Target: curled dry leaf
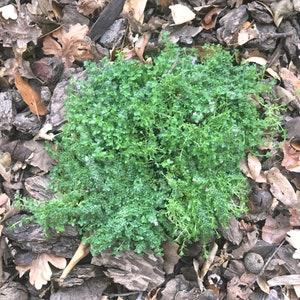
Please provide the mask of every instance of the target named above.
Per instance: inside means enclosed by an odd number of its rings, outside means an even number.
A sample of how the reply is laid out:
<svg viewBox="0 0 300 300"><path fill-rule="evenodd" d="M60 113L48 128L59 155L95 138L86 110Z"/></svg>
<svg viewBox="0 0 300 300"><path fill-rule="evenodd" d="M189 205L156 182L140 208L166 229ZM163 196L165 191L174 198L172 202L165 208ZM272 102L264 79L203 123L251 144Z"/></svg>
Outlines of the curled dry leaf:
<svg viewBox="0 0 300 300"><path fill-rule="evenodd" d="M17 265L16 268L19 273L20 278L29 270L29 282L34 285L37 290L41 289L43 285L47 284L47 282L51 280L52 271L49 265L50 262L54 266L59 269L64 269L67 263L65 258L56 256L56 255L49 253L43 253L38 255L36 259L32 260L30 264L21 265Z"/></svg>
<svg viewBox="0 0 300 300"><path fill-rule="evenodd" d="M31 112L37 115L45 115L46 113L46 106L41 102L41 98L39 94L30 86L28 82L21 77L20 73L16 69L15 78L15 84L21 95L25 103L28 105Z"/></svg>
<svg viewBox="0 0 300 300"><path fill-rule="evenodd" d="M146 32L148 33L145 33L137 40L135 44L134 49L138 57L142 63L146 63L146 61L143 56L145 48L147 45L151 37L151 33L150 32Z"/></svg>
<svg viewBox="0 0 300 300"><path fill-rule="evenodd" d="M201 26L206 30L208 30L214 28L215 26L216 21L217 17L223 9L218 7L213 7L205 16L201 22Z"/></svg>
<svg viewBox="0 0 300 300"><path fill-rule="evenodd" d="M241 165L242 173L243 171L244 175L250 178L259 183L264 183L266 182L266 178L264 174L261 172L262 168L261 164L258 158L257 157L250 154L248 154L246 158L247 159L244 159Z"/></svg>
<svg viewBox="0 0 300 300"><path fill-rule="evenodd" d="M183 24L184 23L189 22L195 18L196 14L192 11L186 6L181 4L170 5L169 7L171 10L172 17L174 21L175 25Z"/></svg>
<svg viewBox="0 0 300 300"><path fill-rule="evenodd" d="M49 55L54 55L60 57L64 63L65 67L69 68L75 60L80 61L88 60L93 59L92 49L91 42L87 36L89 29L87 25L75 24L77 25L70 25L68 32L62 27L56 30L50 35L46 36L43 42L43 50L44 54Z"/></svg>

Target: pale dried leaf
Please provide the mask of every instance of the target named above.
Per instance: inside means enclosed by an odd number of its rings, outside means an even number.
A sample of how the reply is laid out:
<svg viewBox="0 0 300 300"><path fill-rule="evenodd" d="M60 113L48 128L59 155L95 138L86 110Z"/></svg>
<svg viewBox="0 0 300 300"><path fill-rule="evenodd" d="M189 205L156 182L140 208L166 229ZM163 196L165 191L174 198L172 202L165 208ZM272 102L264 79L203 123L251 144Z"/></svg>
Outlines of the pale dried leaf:
<svg viewBox="0 0 300 300"><path fill-rule="evenodd" d="M134 19L142 24L143 22L144 16L144 12L147 2L147 0L126 0L123 9L123 13L131 15Z"/></svg>
<svg viewBox="0 0 300 300"><path fill-rule="evenodd" d="M271 8L273 12L274 18L274 23L277 25L275 26L279 26L283 19L284 18L288 16L298 10L299 12L299 1L297 0L282 0L280 1L273 1L271 4Z"/></svg>
<svg viewBox="0 0 300 300"><path fill-rule="evenodd" d="M261 171L262 167L260 162L257 157L254 156L250 154L248 154L247 158L245 158L242 162L240 166L242 171L244 175L254 180L259 183L265 183L266 181L266 176Z"/></svg>
<svg viewBox="0 0 300 300"><path fill-rule="evenodd" d="M270 287L282 285L282 286L287 285L300 285L300 276L299 274L297 275L286 275L274 277L268 280L267 282Z"/></svg>
<svg viewBox="0 0 300 300"><path fill-rule="evenodd" d="M274 167L272 168L266 172L267 178L267 180L270 185L270 190L274 197L280 201L288 207L294 207L297 205L298 199L297 201L297 196L291 184L285 176L281 174L280 170L278 168Z"/></svg>
<svg viewBox="0 0 300 300"><path fill-rule="evenodd" d="M146 62L143 56L144 54L145 47L146 47L151 37L151 33L150 32L146 32L148 33L145 33L137 40L135 44L134 49L137 55L141 62L146 63Z"/></svg>
<svg viewBox="0 0 300 300"><path fill-rule="evenodd" d="M31 165L37 167L44 172L48 172L52 169L53 165L53 162L51 157L48 151L45 150L44 144L45 143L32 140L30 140L24 142L24 147L28 149L32 152L30 156L26 159L26 162Z"/></svg>
<svg viewBox="0 0 300 300"><path fill-rule="evenodd" d="M291 247L292 246L296 249L300 250L300 229L294 229L287 232L286 240L290 243Z"/></svg>
<svg viewBox="0 0 300 300"><path fill-rule="evenodd" d="M79 0L77 4L77 8L78 12L82 13L83 15L88 16L91 14L93 14L95 10L99 9L103 9L105 5L106 0Z"/></svg>
<svg viewBox="0 0 300 300"><path fill-rule="evenodd" d="M234 276L227 284L227 300L232 300L241 299L245 300L250 298L249 297L253 292L251 288L244 284L246 283L242 282L240 278L236 276Z"/></svg>
<svg viewBox="0 0 300 300"><path fill-rule="evenodd" d="M70 261L63 271L63 272L60 277L60 280L63 281L80 260L87 256L90 252L90 248L89 244L84 244L81 241L76 251Z"/></svg>
<svg viewBox="0 0 300 300"><path fill-rule="evenodd" d="M52 133L53 132L47 133L53 129L53 126L51 124L47 123L46 122L42 128L41 128L37 134L33 139L34 140L42 139L52 141L54 138L54 134Z"/></svg>
<svg viewBox="0 0 300 300"><path fill-rule="evenodd" d="M256 280L257 283L260 288L264 293L269 294L270 292L270 288L268 284L265 279L261 276L258 276Z"/></svg>
<svg viewBox="0 0 300 300"><path fill-rule="evenodd" d="M300 99L298 92L300 88L300 79L298 79L296 75L293 72L286 68L281 68L279 72L279 74L283 82L285 88L291 92L292 94Z"/></svg>
<svg viewBox="0 0 300 300"><path fill-rule="evenodd" d="M0 195L0 206L1 206L7 203L9 199L10 198L6 195L8 194L3 193L1 194Z"/></svg>
<svg viewBox="0 0 300 300"><path fill-rule="evenodd" d="M248 165L250 172L251 175L254 180L260 175L262 167L260 162L258 158L257 157L250 154L248 154L247 159Z"/></svg>
<svg viewBox="0 0 300 300"><path fill-rule="evenodd" d="M250 40L257 38L259 38L260 34L255 24L251 24L248 20L243 26L241 30L239 31L238 36L238 45L243 45L247 43Z"/></svg>
<svg viewBox="0 0 300 300"><path fill-rule="evenodd" d="M56 268L63 269L66 265L66 259L62 257L59 257L53 254L49 253L43 253L38 255L36 259L32 260L31 264L25 265L17 265L16 268L19 273L20 278L29 270L29 282L34 285L37 290L41 289L43 285L47 284L48 281L50 281L52 273L49 263L53 264Z"/></svg>
<svg viewBox="0 0 300 300"><path fill-rule="evenodd" d="M5 152L1 154L0 157L0 164L5 168L9 168L9 167L11 164L11 154L9 152Z"/></svg>
<svg viewBox="0 0 300 300"><path fill-rule="evenodd" d="M300 171L300 152L295 150L293 147L291 147L289 142L285 142L283 146L283 151L284 157L281 163L281 165L291 172L295 172L299 173Z"/></svg>
<svg viewBox="0 0 300 300"><path fill-rule="evenodd" d="M200 279L203 280L208 271L210 267L213 263L217 252L218 250L218 245L215 243L213 243L213 245L211 249L210 250L209 254L202 267L200 273Z"/></svg>
<svg viewBox="0 0 300 300"><path fill-rule="evenodd" d="M195 18L196 14L192 11L186 6L181 4L170 5L169 7L171 10L172 17L174 21L175 25L183 24L184 23L189 22Z"/></svg>
<svg viewBox="0 0 300 300"><path fill-rule="evenodd" d="M8 152L4 152L4 153L0 155L0 174L3 178L5 181L10 182L11 178L11 172L9 168L9 167L11 163L11 154Z"/></svg>
<svg viewBox="0 0 300 300"><path fill-rule="evenodd" d="M0 12L3 18L6 20L10 19L15 20L19 17L18 16L17 10L15 6L11 4L0 7Z"/></svg>
<svg viewBox="0 0 300 300"><path fill-rule="evenodd" d="M255 63L259 65L265 65L267 64L267 60L265 58L257 56L256 57L254 56L252 57L248 57L250 58L245 59L245 61L251 63Z"/></svg>
<svg viewBox="0 0 300 300"><path fill-rule="evenodd" d="M266 69L266 73L267 73L273 77L274 79L279 80L280 80L280 77L278 73L271 68L270 67Z"/></svg>
<svg viewBox="0 0 300 300"><path fill-rule="evenodd" d="M262 228L262 239L268 243L272 244L276 243L280 243L286 236L287 232L292 229L292 228L289 223L289 217L281 214L280 214L274 219L271 215L267 216L265 223L265 224Z"/></svg>
<svg viewBox="0 0 300 300"><path fill-rule="evenodd" d="M290 217L290 225L293 226L300 226L300 213L298 209L294 208L290 208L289 211L291 216ZM297 190L297 194L298 198L300 196Z"/></svg>

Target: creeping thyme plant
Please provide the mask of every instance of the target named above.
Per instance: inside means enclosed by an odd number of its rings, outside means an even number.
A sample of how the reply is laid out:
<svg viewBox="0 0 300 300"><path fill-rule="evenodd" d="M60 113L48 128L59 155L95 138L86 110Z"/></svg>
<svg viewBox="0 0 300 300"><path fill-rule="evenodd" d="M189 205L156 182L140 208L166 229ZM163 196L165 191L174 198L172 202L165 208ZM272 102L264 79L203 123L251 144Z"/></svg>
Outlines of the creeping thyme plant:
<svg viewBox="0 0 300 300"><path fill-rule="evenodd" d="M264 111L264 105L259 94L270 92L271 87L262 81L262 74L252 65L234 65L232 55L218 46L209 46L206 57L199 59L196 52L184 49L167 42L166 47L154 60L154 65L142 64L135 60L125 61L121 56L112 63L105 59L98 63L88 61L85 65L89 79L73 83L69 91L66 115L67 121L56 143L59 151L55 154L58 162L51 174L53 189L58 198L43 203L25 202L38 222L47 230L63 230L66 224L77 225L85 242L90 243L93 254L108 248L116 250L132 249L139 253L150 249L159 252L162 241L172 239L183 245L200 239L207 242L220 225L225 224L232 215L238 215L245 207L245 196L248 191L247 184L238 167L246 152L261 143L264 132L275 129L273 122ZM260 112L249 95L260 103Z"/></svg>

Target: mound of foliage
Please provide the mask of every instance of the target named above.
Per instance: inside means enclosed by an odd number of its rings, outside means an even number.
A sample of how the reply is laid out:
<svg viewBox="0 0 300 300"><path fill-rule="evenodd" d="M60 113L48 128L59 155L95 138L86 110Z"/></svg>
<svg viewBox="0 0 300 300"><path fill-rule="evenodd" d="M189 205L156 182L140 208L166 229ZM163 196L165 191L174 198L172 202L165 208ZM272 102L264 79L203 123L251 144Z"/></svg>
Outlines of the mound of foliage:
<svg viewBox="0 0 300 300"><path fill-rule="evenodd" d="M263 82L262 76L253 65L233 65L233 57L219 46L209 47L206 57L199 59L196 52L167 43L166 47L154 60L154 64L141 64L135 60L125 61L121 56L112 63L105 59L99 63L86 62L88 79L73 83L68 95L66 121L56 143L59 150L55 155L59 162L51 174L53 189L58 198L45 202L26 201L25 206L30 209L36 219L45 229L62 231L66 224L76 225L94 254L110 247L115 250L132 249L139 252L151 249L159 253L162 240L171 239L184 244L201 239L205 242L215 233L218 226L226 224L230 216L239 214L245 207L245 196L248 191L247 184L238 167L246 152L260 143L265 130L274 128L274 118L262 111L264 104L259 94L270 91L270 86ZM261 104L260 113L249 96Z"/></svg>

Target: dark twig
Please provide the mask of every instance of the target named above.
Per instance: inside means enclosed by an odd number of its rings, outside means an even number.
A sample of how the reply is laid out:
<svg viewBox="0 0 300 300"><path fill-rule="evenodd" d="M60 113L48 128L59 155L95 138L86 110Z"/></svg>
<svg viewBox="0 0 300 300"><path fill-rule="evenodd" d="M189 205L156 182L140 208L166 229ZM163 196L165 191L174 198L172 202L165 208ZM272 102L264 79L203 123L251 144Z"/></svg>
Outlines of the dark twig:
<svg viewBox="0 0 300 300"><path fill-rule="evenodd" d="M262 276L270 262L273 258L275 255L279 250L281 248L285 241L285 238L277 247L272 254L265 263L263 267L259 273L257 274L255 278L249 285L250 286L260 277Z"/></svg>

